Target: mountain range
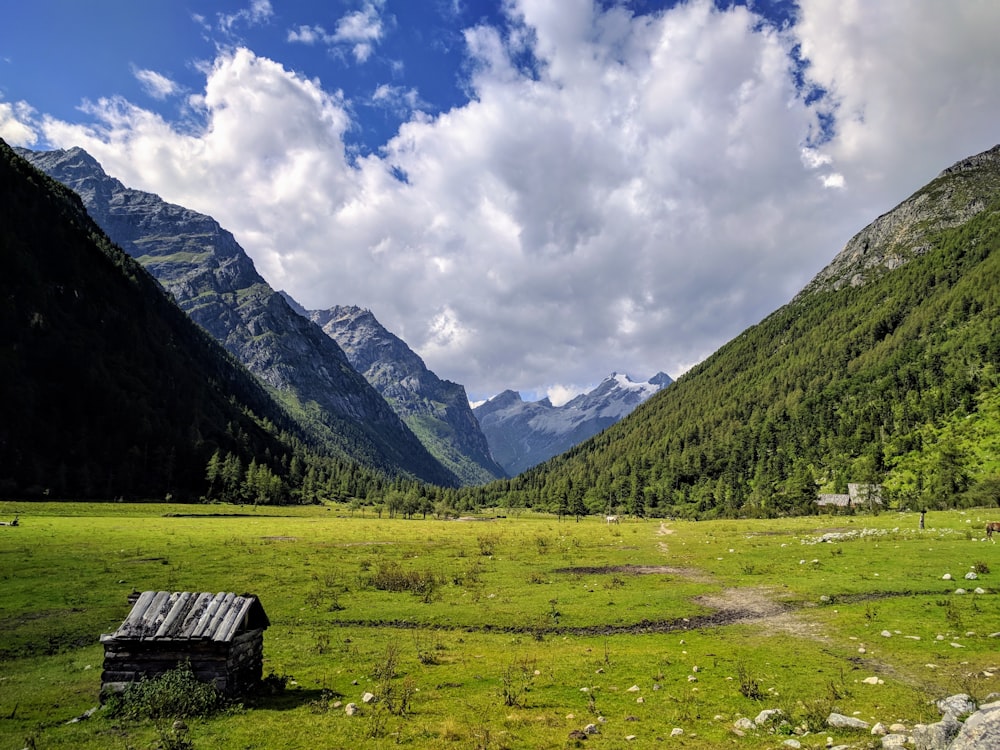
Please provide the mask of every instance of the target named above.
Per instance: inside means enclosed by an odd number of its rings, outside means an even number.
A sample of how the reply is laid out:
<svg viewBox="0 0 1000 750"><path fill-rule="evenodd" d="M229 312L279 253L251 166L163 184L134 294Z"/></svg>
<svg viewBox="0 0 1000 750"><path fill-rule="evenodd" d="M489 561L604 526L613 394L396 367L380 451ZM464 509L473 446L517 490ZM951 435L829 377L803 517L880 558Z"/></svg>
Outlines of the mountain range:
<svg viewBox="0 0 1000 750"><path fill-rule="evenodd" d="M251 374L178 308L146 270L110 241L87 213L78 195L31 167L0 140L0 254L4 268L0 282L0 492L6 496L65 498L196 498L204 492L206 465L214 453L226 452L234 466L255 466L254 476L272 475L304 455L301 446L305 437L296 423Z"/></svg>
<svg viewBox="0 0 1000 750"><path fill-rule="evenodd" d="M533 402L524 402L518 392L508 390L475 407L473 411L496 459L510 476L514 476L571 448L617 422L662 388L674 381L662 372L645 382L632 381L627 375L614 373L589 392L575 397L561 406L554 406L548 398Z"/></svg>
<svg viewBox="0 0 1000 750"><path fill-rule="evenodd" d="M264 365L270 346L254 347L254 338L272 338L271 314L293 314L319 348L336 342L236 260L199 270L202 259L215 259L218 225L203 224L170 250L154 231L132 249L152 267L165 264L191 310L210 305L239 335L229 352L189 319L142 266L123 252L88 215L82 200L0 144L0 247L7 271L0 278L0 488L7 494L38 496L50 491L84 497L199 495L233 462L244 469L240 498L265 497L270 501L334 497L387 505L407 514L430 507L465 509L502 505L579 513L613 509L640 515L704 517L767 516L815 511L816 491L843 492L849 482L880 483L885 501L911 508L995 504L1000 493L1000 208L1000 146L957 163L861 231L796 297L596 435L512 478L457 490L457 475L440 463L361 375L339 397L341 412L319 417L320 405L279 389L290 371L279 366L254 378L232 352ZM324 313L364 328L364 311L348 308ZM491 400L495 414L519 404L512 392ZM149 198L119 194L121 217ZM338 345L337 368L354 369ZM369 402L377 415L377 429L367 423ZM154 220L136 208L140 226ZM390 444L401 433L408 450ZM413 480L440 476L437 486ZM256 490L275 478L275 491Z"/></svg>
<svg viewBox="0 0 1000 750"><path fill-rule="evenodd" d="M611 501L632 512L695 517L786 514L814 511L817 491L845 493L848 482L881 483L885 501L911 508L995 504L1000 496L1000 243L1000 146L959 162L859 232L796 297L755 326L750 327L619 422L589 440L481 496L481 501L604 509Z"/></svg>
<svg viewBox="0 0 1000 750"><path fill-rule="evenodd" d="M338 343L354 368L368 380L435 457L459 478L464 485L477 485L506 476L504 469L495 461L488 443L471 408L463 385L441 379L426 367L422 359L403 341L383 327L370 311L356 306L336 306L326 310L309 311L296 305L300 312L321 327L323 331Z"/></svg>
<svg viewBox="0 0 1000 750"><path fill-rule="evenodd" d="M404 342L381 325L370 311L354 306L335 306L326 310L306 310L289 295L271 288L232 235L209 216L166 202L154 194L132 189L106 174L98 162L80 148L44 152L16 149L31 164L80 194L85 207L110 238L149 270L187 313L265 383L292 414L301 416L316 437L365 463L390 472L398 468L424 481L444 485L477 485L520 472L567 449L612 424L671 379L661 374L647 384L634 383L624 376L608 378L597 389L557 408L546 401L501 409L506 393L473 413L463 386L438 378Z"/></svg>
<svg viewBox="0 0 1000 750"><path fill-rule="evenodd" d="M315 438L342 454L391 474L401 472L434 484L446 486L458 484L456 476L436 460L375 389L354 368L335 341L293 309L285 297L272 289L256 270L252 261L232 236L211 217L166 202L154 194L131 189L106 174L97 161L80 148L45 152L17 151L33 165L79 194L88 212L112 240L151 272L190 317L221 343L270 389L273 395L308 428Z"/></svg>

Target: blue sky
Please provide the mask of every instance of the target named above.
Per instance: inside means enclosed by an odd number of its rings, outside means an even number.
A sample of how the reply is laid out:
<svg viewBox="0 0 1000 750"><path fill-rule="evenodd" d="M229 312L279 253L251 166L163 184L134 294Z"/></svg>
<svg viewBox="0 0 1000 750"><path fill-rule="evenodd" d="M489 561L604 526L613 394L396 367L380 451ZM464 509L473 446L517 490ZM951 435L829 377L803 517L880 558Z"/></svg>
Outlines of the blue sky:
<svg viewBox="0 0 1000 750"><path fill-rule="evenodd" d="M957 160L1000 143L1000 3L981 1L750 0L746 3L644 0L233 0L225 3L200 0L36 0L8 6L0 32L0 138L36 149L83 146L123 183L213 216L236 236L267 280L310 308L361 304L410 344L440 376L464 384L474 401L508 388L560 402L617 370L642 379L662 370L675 377L788 300L863 227Z"/></svg>

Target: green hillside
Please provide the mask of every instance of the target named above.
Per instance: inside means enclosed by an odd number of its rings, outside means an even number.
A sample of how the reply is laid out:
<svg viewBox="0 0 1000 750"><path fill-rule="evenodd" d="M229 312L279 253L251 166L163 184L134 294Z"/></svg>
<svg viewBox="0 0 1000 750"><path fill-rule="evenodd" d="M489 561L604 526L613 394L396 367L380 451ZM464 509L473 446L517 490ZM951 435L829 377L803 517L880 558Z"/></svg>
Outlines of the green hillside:
<svg viewBox="0 0 1000 750"><path fill-rule="evenodd" d="M481 491L480 500L600 512L611 506L636 513L709 517L812 512L817 491L845 492L847 482L882 482L888 501L916 508L994 501L1000 497L1000 325L1000 148L954 166L856 237L839 257L796 299L737 337L622 422L566 454L507 483L497 483Z"/></svg>

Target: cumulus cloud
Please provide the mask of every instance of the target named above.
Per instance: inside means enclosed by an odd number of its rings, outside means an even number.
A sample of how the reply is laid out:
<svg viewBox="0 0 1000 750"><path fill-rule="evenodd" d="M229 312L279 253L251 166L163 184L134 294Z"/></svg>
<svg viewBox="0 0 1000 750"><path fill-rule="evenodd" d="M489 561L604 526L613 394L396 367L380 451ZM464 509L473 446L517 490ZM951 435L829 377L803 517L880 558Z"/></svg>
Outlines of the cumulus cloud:
<svg viewBox="0 0 1000 750"><path fill-rule="evenodd" d="M475 400L511 387L527 394L571 396L563 383L595 384L614 369L646 378L660 369L675 376L792 297L861 227L958 158L994 145L1000 60L986 30L999 27L992 4L909 2L904 10L871 3L803 0L797 23L777 30L743 6L721 10L708 0L695 0L649 16L587 0L511 0L504 29L483 25L466 30L469 103L433 117L417 112L377 154L354 158L344 141L354 123L344 96L244 48L222 52L206 71L205 91L189 100L206 124L194 133L122 99L89 104L90 126L45 120L45 136L55 145L82 145L122 182L212 215L234 233L268 280L310 308L362 304L418 351L439 375L465 384ZM343 45L373 45L380 39L379 4L367 3L332 32ZM803 98L796 48L807 61L804 76L827 95ZM373 99L389 102L404 92L385 87Z"/></svg>
<svg viewBox="0 0 1000 750"><path fill-rule="evenodd" d="M26 147L31 147L37 142L38 136L32 123L35 116L35 110L26 103L22 102L11 103L0 101L0 137L10 145Z"/></svg>

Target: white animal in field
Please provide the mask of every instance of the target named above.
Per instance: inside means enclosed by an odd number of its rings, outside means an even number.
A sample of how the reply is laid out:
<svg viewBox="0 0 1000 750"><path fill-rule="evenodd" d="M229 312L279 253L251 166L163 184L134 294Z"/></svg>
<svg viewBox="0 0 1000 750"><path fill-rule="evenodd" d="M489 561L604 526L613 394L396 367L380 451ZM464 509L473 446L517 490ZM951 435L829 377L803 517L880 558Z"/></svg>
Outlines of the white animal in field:
<svg viewBox="0 0 1000 750"><path fill-rule="evenodd" d="M605 520L607 525L614 524L619 524L619 515L607 515Z"/></svg>

